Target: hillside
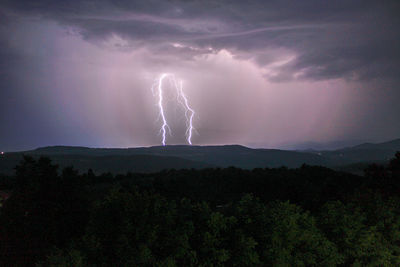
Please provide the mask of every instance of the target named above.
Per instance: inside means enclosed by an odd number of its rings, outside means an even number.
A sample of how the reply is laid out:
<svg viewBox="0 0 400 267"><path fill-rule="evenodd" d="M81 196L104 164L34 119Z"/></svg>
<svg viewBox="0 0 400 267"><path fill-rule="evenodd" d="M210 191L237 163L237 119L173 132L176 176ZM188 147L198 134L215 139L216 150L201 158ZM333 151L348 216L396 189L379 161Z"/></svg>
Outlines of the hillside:
<svg viewBox="0 0 400 267"><path fill-rule="evenodd" d="M371 143L366 143L333 151L324 151L318 152L321 156L326 157L332 164L339 165L351 164L355 163L364 162L376 162L387 161L393 157L396 151L400 151L400 139L396 139L388 142L379 143L375 144Z"/></svg>
<svg viewBox="0 0 400 267"><path fill-rule="evenodd" d="M106 172L118 173L135 172L153 172L165 169L188 169L193 168L197 169L213 167L227 167L232 166L245 169L262 168L272 168L284 166L295 169L303 164L324 166L344 170L354 170L353 173L359 173L363 171L354 167L365 166L369 163L374 162L384 163L400 150L400 138L392 141L375 144L367 143L332 151L294 151L271 149L253 149L238 145L212 146L191 146L181 145L128 148L97 148L62 146L44 147L29 151L10 153L0 156L0 173L11 174L15 165L22 159L22 155L41 156L48 156L61 167L72 166L81 171L86 171L91 168L97 173Z"/></svg>
<svg viewBox="0 0 400 267"><path fill-rule="evenodd" d="M24 154L34 156L32 157L45 156L50 157L54 163L58 165L62 168L72 166L81 172L86 172L91 169L98 174L106 172L110 172L116 174L120 174L130 172L154 172L166 169L198 169L214 167L215 166L206 163L198 162L176 157L148 155L121 155L115 154L95 156L97 155L79 154L64 154L60 153L56 154L16 153L11 153L0 157L0 173L10 175L14 173L14 168L22 159Z"/></svg>
<svg viewBox="0 0 400 267"><path fill-rule="evenodd" d="M43 155L53 156L66 155L93 156L115 156L150 155L164 157L177 157L196 162L202 162L206 164L221 167L226 167L233 166L247 169L258 168L287 166L288 167L297 167L305 163L312 165L327 165L327 162L320 156L315 154L292 151L288 151L271 149L252 149L242 146L237 145L215 146L188 146L179 145L175 146L160 146L136 148L120 149L89 148L77 147L52 147L42 148L31 151L28 151L24 154Z"/></svg>
<svg viewBox="0 0 400 267"><path fill-rule="evenodd" d="M375 144L373 143L367 143L361 144L356 146L343 149L344 150L388 150L400 150L400 139L396 139L391 141L380 143Z"/></svg>

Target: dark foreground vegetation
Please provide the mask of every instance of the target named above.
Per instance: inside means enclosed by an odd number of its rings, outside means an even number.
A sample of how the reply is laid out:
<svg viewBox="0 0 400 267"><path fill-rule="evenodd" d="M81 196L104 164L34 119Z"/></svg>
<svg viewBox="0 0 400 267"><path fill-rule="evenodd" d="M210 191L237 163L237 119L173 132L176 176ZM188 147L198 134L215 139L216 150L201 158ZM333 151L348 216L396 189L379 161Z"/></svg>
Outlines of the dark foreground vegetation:
<svg viewBox="0 0 400 267"><path fill-rule="evenodd" d="M10 197L2 203L0 211L0 261L2 266L238 266L400 266L400 152L387 166L370 165L363 176L357 176L320 167L303 166L297 169L282 168L245 170L234 168L194 170L170 170L152 174L101 175L97 177L91 170L81 175L71 167L61 171L46 158L34 159L27 156L16 168L15 177L0 177L0 184L3 194Z"/></svg>

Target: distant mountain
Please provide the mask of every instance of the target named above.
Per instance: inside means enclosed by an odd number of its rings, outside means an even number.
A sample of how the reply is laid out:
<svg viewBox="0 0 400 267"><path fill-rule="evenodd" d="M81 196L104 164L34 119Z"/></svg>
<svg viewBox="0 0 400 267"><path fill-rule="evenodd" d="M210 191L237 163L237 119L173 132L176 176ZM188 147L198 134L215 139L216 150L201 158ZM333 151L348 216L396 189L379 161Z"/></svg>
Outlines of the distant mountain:
<svg viewBox="0 0 400 267"><path fill-rule="evenodd" d="M396 139L391 141L380 143L375 144L373 143L365 143L355 146L343 149L346 150L366 150L364 149L371 150L385 150L400 151L400 139Z"/></svg>
<svg viewBox="0 0 400 267"><path fill-rule="evenodd" d="M278 167L282 166L297 167L304 163L315 165L323 165L327 163L317 154L270 149L252 149L238 145L212 146L196 146L174 145L172 146L161 146L121 149L88 148L80 147L47 147L25 152L26 154L43 155L70 155L103 156L117 155L121 156L140 155L147 155L177 157L196 162L202 162L206 164L221 167L226 167L233 166L250 169L253 168Z"/></svg>
<svg viewBox="0 0 400 267"><path fill-rule="evenodd" d="M96 148L60 146L45 147L23 152L9 153L0 156L0 173L12 174L14 166L21 160L23 154L35 156L47 156L62 167L72 166L81 171L86 171L90 168L98 173L105 172L119 173L134 172L152 172L164 169L171 169L221 167L233 166L246 169L259 168L271 168L285 166L291 168L299 167L303 164L327 166L339 169L354 169L358 166L365 166L373 161L383 163L392 158L396 151L400 151L400 138L389 142L374 144L367 143L332 151L294 151L271 149L253 149L238 145L212 146L191 146L181 145L132 148Z"/></svg>
<svg viewBox="0 0 400 267"><path fill-rule="evenodd" d="M285 144L282 149L287 150L308 151L308 150L327 151L327 150L331 151L360 144L364 142L364 140L358 140L360 141L352 140L335 140L337 141L323 142L308 142L289 144Z"/></svg>
<svg viewBox="0 0 400 267"><path fill-rule="evenodd" d="M129 172L154 172L166 169L198 169L216 167L206 163L198 162L176 157L145 155L119 155L117 154L104 156L76 154L63 154L59 152L54 154L28 153L7 153L6 155L0 156L0 173L10 175L14 173L14 168L22 159L24 154L26 155L30 155L36 158L40 156L47 156L51 158L53 162L62 168L72 166L80 172L86 172L91 169L98 174L109 172L116 174L123 174Z"/></svg>
<svg viewBox="0 0 400 267"><path fill-rule="evenodd" d="M321 156L326 157L332 164L339 165L350 164L362 162L380 162L389 160L394 157L395 153L400 150L400 139L396 139L388 142L379 143L375 144L371 143L366 143L333 151L324 151L318 152Z"/></svg>

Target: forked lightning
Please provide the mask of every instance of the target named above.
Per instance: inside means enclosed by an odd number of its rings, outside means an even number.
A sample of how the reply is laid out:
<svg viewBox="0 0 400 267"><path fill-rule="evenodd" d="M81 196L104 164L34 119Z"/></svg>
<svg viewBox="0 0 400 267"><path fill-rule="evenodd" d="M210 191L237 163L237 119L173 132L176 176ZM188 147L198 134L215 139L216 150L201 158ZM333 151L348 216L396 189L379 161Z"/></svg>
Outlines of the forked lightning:
<svg viewBox="0 0 400 267"><path fill-rule="evenodd" d="M181 81L177 82L175 75L170 73L163 73L155 82L152 87L153 94L158 97L158 101L157 105L159 109L159 115L161 119L162 123L160 130L162 137L162 145L165 146L166 144L166 140L167 130L171 135L171 130L169 126L165 115L164 104L164 94L163 96L164 88L164 80L168 79L169 81L176 91L178 101L181 105L185 111L186 125L186 134L185 132L187 142L192 146L192 134L195 129L193 126L193 119L196 112L190 107L188 99L185 94L183 90L183 82ZM157 93L155 93L155 88L157 88Z"/></svg>

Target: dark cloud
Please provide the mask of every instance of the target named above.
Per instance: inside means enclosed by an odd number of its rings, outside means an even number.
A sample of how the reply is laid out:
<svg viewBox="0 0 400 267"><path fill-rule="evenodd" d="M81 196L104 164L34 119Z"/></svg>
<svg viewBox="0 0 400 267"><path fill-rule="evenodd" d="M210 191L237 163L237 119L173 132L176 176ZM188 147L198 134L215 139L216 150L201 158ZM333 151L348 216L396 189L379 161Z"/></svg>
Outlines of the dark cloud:
<svg viewBox="0 0 400 267"><path fill-rule="evenodd" d="M6 130L0 131L0 149L24 148L50 144L80 144L97 146L153 145L158 143L156 116L152 95L146 90L152 83L142 77L148 75L152 80L160 71L176 71L192 83L191 100L199 113L198 126L201 135L196 137L199 144L218 144L230 142L276 144L284 142L314 141L351 138L380 140L400 134L400 122L394 119L400 108L394 99L400 99L400 32L399 1L340 0L336 1L306 0L213 1L209 0L149 0L143 1L121 0L75 0L65 1L43 0L2 0L0 8L0 123ZM181 119L175 119L177 132L183 133ZM172 142L182 143L183 134L172 138ZM359 137L367 132L371 135Z"/></svg>
<svg viewBox="0 0 400 267"><path fill-rule="evenodd" d="M348 77L356 79L366 79L384 77L397 78L399 66L400 21L396 10L400 10L398 1L321 1L315 0L299 1L174 1L76 1L6 1L2 9L18 14L36 16L55 20L64 25L76 27L86 40L98 41L107 38L112 34L116 34L138 46L161 44L169 42L178 42L188 46L197 47L200 54L204 47L211 46L215 49L232 49L239 56L250 56L261 65L269 63L261 51L267 48L283 47L293 50L298 56L294 61L282 68L279 75L283 80L296 78L321 79Z"/></svg>

